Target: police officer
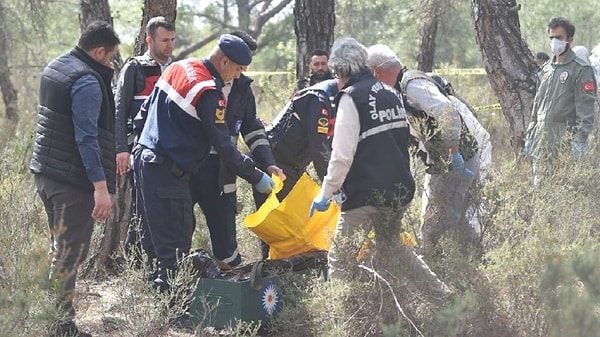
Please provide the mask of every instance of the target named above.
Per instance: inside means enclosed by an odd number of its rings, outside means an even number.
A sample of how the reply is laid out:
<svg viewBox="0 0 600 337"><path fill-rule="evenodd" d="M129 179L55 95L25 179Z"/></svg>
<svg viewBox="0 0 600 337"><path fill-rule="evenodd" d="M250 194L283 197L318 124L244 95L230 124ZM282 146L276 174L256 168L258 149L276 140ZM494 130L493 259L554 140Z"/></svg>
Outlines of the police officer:
<svg viewBox="0 0 600 337"><path fill-rule="evenodd" d="M331 137L333 133L333 125L335 121L335 114L333 100L338 92L337 79L330 79L318 83L308 88L295 93L283 109L275 118L273 123L266 129L271 145L274 158L286 175L282 190L277 194L278 200L283 200L306 170L307 166L312 162L318 176L321 181L326 174L331 150ZM266 195L254 191L254 198L257 209L266 201ZM263 259L268 257L269 246L263 242L262 247Z"/></svg>
<svg viewBox="0 0 600 337"><path fill-rule="evenodd" d="M226 99L221 91L224 83L239 77L251 62L252 56L248 46L238 37L225 33L205 60L189 59L176 62L169 66L158 81L152 94L144 104L136 119L147 117L134 153L134 165L139 177L143 201L143 215L147 221L150 235L158 262L156 285L162 290L169 290L169 271L176 271L178 259L190 251L194 222L189 183L189 176L197 173L202 161L208 158L211 146L215 148L225 164L264 193L269 193L275 184L268 175L254 167L253 161L240 153L231 141L225 118Z"/></svg>
<svg viewBox="0 0 600 337"><path fill-rule="evenodd" d="M127 171L130 161L130 153L132 149L134 140L133 127L133 119L138 112L143 102L151 93L161 74L172 61L171 54L174 48L175 32L175 26L163 17L152 17L148 22L146 28L146 42L149 50L143 55L133 57L125 64L121 72L115 93L116 116L115 127L115 134L117 170L118 174L122 175L126 174L130 175L125 179L133 179L132 174ZM126 253L130 253L132 249L136 249L136 258L140 258L140 241L150 261L155 258L151 241L148 236L144 234L147 230L142 218L141 228L135 220L130 226L125 244ZM134 183L133 196L135 214L135 203L136 199L135 195L138 191Z"/></svg>
<svg viewBox="0 0 600 337"><path fill-rule="evenodd" d="M193 205L198 203L204 213L210 236L213 256L232 267L241 264L242 260L238 247L236 236L236 172L227 165L213 146L207 159L202 163L198 173L191 177L190 187ZM270 174L275 174L285 179L283 172L276 164L269 145L263 124L257 117L255 99L254 95L250 86L253 80L243 74L238 78L225 84L223 91L227 99L227 112L225 118L226 124L230 133L232 143L236 145L241 134L247 146L251 151L253 159L260 167ZM240 37L248 46L253 53L257 48L256 41L247 33L240 31L235 31L230 34ZM256 192L260 195L268 195Z"/></svg>
<svg viewBox="0 0 600 337"><path fill-rule="evenodd" d="M332 141L332 153L319 195L314 200L309 213L326 210L334 194L343 187L348 199L342 204L342 214L338 223L337 235L349 238L365 224L367 232L371 226L375 231L378 247L399 247L400 240L401 218L414 194L415 184L410 171L410 160L408 150L409 130L402 102L394 89L376 80L367 67L367 50L353 38L343 38L334 42L330 63L343 87L336 99L337 111L334 135ZM330 262L333 276L351 277L352 270L356 264L356 256L341 256L334 245L330 252ZM389 226L379 222L371 222L386 207L399 208L399 213L395 221ZM360 250L360 243L354 250L354 254Z"/></svg>
<svg viewBox="0 0 600 337"><path fill-rule="evenodd" d="M402 100L392 87L376 80L367 65L367 50L353 38L343 38L334 42L330 63L343 87L336 99L337 113L332 145L332 154L320 193L314 198L309 213L326 210L334 193L342 187L348 199L342 204L342 212L337 227L336 238L343 236L347 243L339 247L335 243L328 255L333 278L353 279L357 269L357 255L363 243L353 240L355 233L362 229L368 231L374 229L378 261L384 259L388 270L402 268L405 275L416 279L419 286L426 294L438 298L448 295L451 291L410 248L401 244L400 237L402 217L414 195L415 183L410 171L409 142L409 128ZM397 73L402 69L398 63L393 70Z"/></svg>
<svg viewBox="0 0 600 337"><path fill-rule="evenodd" d="M551 49L554 56L552 61L545 63L542 69L542 80L535 97L531 118L531 122L528 127L525 145L525 152L532 156L535 179L538 183L543 174L542 165L555 163L560 152L570 152L572 159L576 159L587 150L587 139L594 127L596 93L597 87L592 67L583 60L579 59L570 47L575 33L575 27L569 20L561 17L551 19L548 25L548 35L551 41Z"/></svg>

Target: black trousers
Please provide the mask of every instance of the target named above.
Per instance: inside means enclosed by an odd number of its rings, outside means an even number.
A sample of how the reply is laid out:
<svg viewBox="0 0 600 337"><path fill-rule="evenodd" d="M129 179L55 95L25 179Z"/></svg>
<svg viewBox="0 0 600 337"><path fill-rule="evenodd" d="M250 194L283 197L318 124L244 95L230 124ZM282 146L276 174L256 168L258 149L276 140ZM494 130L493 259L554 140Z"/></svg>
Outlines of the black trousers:
<svg viewBox="0 0 600 337"><path fill-rule="evenodd" d="M213 255L219 260L232 266L236 266L242 263L242 259L238 249L236 226L236 210L237 196L235 192L227 193L222 193L219 184L220 155L212 154L203 162L198 173L192 176L190 180L190 188L192 199L192 204L198 203L204 214L209 231Z"/></svg>

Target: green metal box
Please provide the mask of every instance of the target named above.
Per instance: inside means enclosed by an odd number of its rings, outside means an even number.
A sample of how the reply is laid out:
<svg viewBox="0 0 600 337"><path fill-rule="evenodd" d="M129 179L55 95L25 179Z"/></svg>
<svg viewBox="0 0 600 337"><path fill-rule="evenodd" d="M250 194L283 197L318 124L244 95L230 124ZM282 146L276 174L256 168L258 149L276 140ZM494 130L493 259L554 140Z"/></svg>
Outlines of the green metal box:
<svg viewBox="0 0 600 337"><path fill-rule="evenodd" d="M196 288L193 293L190 308L190 318L195 325L209 326L221 329L227 327L236 325L237 321L252 322L256 324L264 325L281 310L285 302L293 299L283 297L290 294L289 287L297 287L299 282L305 282L309 278L318 278L326 273L326 262L315 260L303 266L296 265L290 268L282 268L277 262L282 260L261 261L254 264L242 267L233 271L235 276L223 279L200 279Z"/></svg>

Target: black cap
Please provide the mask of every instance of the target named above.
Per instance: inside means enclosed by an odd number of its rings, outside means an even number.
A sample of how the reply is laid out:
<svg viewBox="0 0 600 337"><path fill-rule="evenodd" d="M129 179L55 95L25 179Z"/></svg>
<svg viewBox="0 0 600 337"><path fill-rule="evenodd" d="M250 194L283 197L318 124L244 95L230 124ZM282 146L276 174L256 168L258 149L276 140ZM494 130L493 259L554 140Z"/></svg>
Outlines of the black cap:
<svg viewBox="0 0 600 337"><path fill-rule="evenodd" d="M236 36L229 34L225 34L220 37L218 45L219 47L228 58L239 65L246 66L250 64L252 60L252 55L250 50L247 44L240 38Z"/></svg>

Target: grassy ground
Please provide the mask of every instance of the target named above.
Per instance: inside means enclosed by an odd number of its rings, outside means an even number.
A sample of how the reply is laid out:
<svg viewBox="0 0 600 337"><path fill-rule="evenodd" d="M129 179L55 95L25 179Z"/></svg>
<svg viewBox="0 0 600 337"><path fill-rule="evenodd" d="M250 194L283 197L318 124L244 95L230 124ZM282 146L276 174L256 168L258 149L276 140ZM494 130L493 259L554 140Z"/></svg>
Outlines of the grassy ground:
<svg viewBox="0 0 600 337"><path fill-rule="evenodd" d="M143 272L124 266L124 272L100 280L82 279L78 282L76 303L78 325L95 336L344 336L436 336L549 337L560 336L587 337L600 336L597 302L600 298L598 233L600 224L600 190L596 185L600 159L596 145L592 146L586 156L576 163L565 157L547 176L553 178L538 186L533 185L528 161L521 159L515 160L507 146L507 130L499 111L482 111L479 118L492 134L494 149L494 161L489 181L477 194L476 202L483 210L480 216L482 235L478 244L463 246L448 237L442 241L440 255L426 260L432 268L454 291L454 295L436 304L421 293L414 279L397 271L394 252L381 253L375 264L366 256L364 276L361 282L305 282L301 284L288 283L285 288L288 301L276 319L264 330L243 324L224 331L199 327L192 333L171 328L167 321L176 313L165 311L169 298L155 293L142 281ZM54 318L53 306L48 296L48 240L44 212L36 196L28 169L35 118L34 113L24 111L18 126L0 122L0 141L3 159L0 163L0 281L0 336L44 336L44 327ZM242 217L253 210L248 184L240 181L238 198L243 207L238 219L238 239L245 262L257 260L260 254L258 239L240 224ZM290 90L273 79L271 82L260 81L259 113L267 121L278 111ZM479 87L477 80L463 79L457 89L477 105L495 103L483 100L489 89ZM408 232L416 232L420 222L420 203L417 197L403 221ZM205 227L200 221L194 240L194 248L211 249ZM415 176L421 181L423 168L415 165Z"/></svg>

